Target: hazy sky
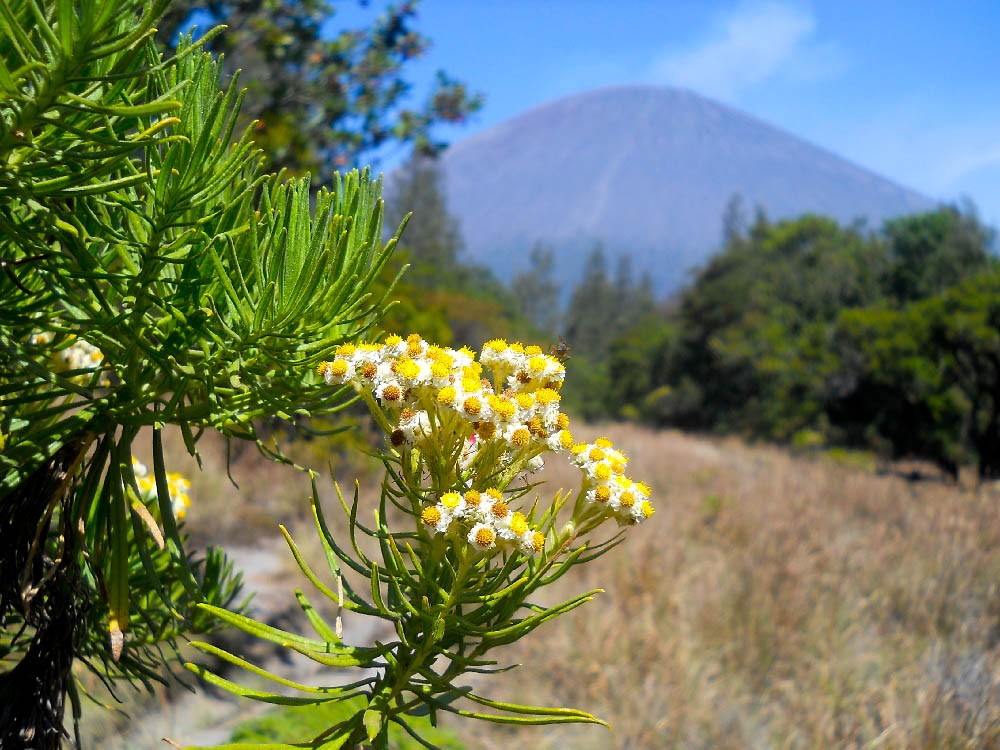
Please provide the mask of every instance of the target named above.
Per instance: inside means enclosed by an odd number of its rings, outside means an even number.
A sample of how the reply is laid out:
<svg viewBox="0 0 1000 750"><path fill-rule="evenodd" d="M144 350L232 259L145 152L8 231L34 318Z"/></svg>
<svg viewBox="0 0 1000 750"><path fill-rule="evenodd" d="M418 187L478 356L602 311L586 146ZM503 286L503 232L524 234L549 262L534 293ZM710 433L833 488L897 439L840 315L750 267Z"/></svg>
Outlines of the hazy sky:
<svg viewBox="0 0 1000 750"><path fill-rule="evenodd" d="M421 0L417 27L434 45L414 73L418 82L425 82L441 67L486 95L485 107L468 126L445 133L452 142L553 98L606 85L632 83L679 85L737 108L933 198L948 201L971 197L986 220L1000 226L1000 2L996 0L937 2L914 0L847 0L804 2L777 0L674 2L661 0ZM334 26L363 17L365 12L344 3ZM366 14L370 17L382 5L375 0Z"/></svg>

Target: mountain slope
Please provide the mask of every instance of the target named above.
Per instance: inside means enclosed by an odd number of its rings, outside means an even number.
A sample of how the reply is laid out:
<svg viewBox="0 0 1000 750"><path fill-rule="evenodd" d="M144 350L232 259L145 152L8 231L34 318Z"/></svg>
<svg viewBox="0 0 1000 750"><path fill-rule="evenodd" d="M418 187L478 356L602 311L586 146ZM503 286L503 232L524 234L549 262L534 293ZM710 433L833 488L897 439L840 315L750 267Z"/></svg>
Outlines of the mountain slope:
<svg viewBox="0 0 1000 750"><path fill-rule="evenodd" d="M449 208L459 220L470 260L490 266L505 280L526 266L529 247L538 239L556 247L558 275L571 280L594 241L602 240L610 256L628 250L637 269L649 269L660 294L676 289L686 270L704 261L720 245L722 213L729 197L739 191L749 212L761 204L772 219L816 211L846 222L865 216L874 227L887 217L933 208L932 201L759 120L685 90L664 87L632 86L598 89L544 104L452 146L441 158Z"/></svg>

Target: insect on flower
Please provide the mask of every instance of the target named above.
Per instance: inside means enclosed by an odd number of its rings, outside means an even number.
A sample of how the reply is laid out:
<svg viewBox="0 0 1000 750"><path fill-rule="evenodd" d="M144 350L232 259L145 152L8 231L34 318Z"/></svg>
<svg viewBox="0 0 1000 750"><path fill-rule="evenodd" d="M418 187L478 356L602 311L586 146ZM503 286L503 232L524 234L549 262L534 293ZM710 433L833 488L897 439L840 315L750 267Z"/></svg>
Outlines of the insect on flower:
<svg viewBox="0 0 1000 750"><path fill-rule="evenodd" d="M570 359L571 347L562 336L558 336L558 342L549 346L549 354L563 363Z"/></svg>

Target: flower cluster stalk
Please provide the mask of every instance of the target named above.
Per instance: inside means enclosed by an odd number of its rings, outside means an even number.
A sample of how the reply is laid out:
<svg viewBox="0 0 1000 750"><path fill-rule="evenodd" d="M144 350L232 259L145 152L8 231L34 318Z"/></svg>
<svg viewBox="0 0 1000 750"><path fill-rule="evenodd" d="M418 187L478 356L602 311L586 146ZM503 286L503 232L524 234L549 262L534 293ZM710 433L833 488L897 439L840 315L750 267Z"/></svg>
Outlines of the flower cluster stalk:
<svg viewBox="0 0 1000 750"><path fill-rule="evenodd" d="M311 606L302 605L319 638L307 639L210 607L217 616L253 634L290 647L324 664L361 667L369 673L346 687L305 688L301 702L324 702L364 695L364 707L312 740L312 747L388 746L388 727L395 724L412 733L408 717L443 712L504 723L604 722L577 709L529 706L492 700L457 684L464 674L500 670L492 650L524 637L545 622L585 603L599 591L589 591L550 607L533 602L534 594L579 564L593 560L621 541L621 533L654 515L650 487L627 476L628 458L605 438L579 443L570 430L570 420L560 407L560 391L566 375L565 363L535 347L493 339L478 353L433 345L417 336L389 336L381 342L344 344L316 368L320 388L354 387L383 432L385 477L372 528L359 521L360 491L349 502L336 487L347 521L348 544L331 534L314 488L313 511L330 569L344 595L336 595L303 560L290 536L285 536L304 574L338 609L381 618L391 625L396 640L371 647L350 646ZM580 487L541 500L535 476L551 457L567 459L580 469ZM244 688L195 665L188 665L209 681L254 699L287 703L288 697ZM379 557L368 557L358 539L364 534L378 542ZM238 664L237 658L203 644L198 647ZM368 584L365 592L345 574L345 567ZM599 530L610 521L610 534Z"/></svg>

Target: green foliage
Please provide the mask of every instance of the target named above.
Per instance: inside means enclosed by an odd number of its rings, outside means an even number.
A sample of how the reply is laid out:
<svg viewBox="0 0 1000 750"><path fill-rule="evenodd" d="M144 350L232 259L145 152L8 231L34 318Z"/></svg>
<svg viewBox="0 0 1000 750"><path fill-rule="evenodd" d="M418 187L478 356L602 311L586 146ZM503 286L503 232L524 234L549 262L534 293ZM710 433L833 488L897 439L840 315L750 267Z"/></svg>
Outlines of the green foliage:
<svg viewBox="0 0 1000 750"><path fill-rule="evenodd" d="M962 411L967 439L977 456L979 477L992 478L1000 477L1000 270L971 277L917 307L930 321L930 350L938 355L938 367L944 369L947 379L963 395Z"/></svg>
<svg viewBox="0 0 1000 750"><path fill-rule="evenodd" d="M632 277L631 258L627 254L620 256L614 279L609 275L603 248L599 245L594 247L587 260L582 279L572 292L564 318L565 339L571 347L580 376L566 391L567 404L575 412L588 418L598 418L615 414L621 406L609 393L613 382L610 372L609 350L615 338L630 330L653 309L653 300L650 282L647 276L636 284Z"/></svg>
<svg viewBox="0 0 1000 750"><path fill-rule="evenodd" d="M121 677L149 684L181 635L209 625L195 603L232 604L240 583L220 553L211 550L202 563L192 557L177 519L162 448L162 430L179 429L192 455L202 432L211 428L230 438L257 439L254 419L335 412L348 398L347 392L318 392L303 381L302 373L371 326L384 304L368 291L386 263L395 239L383 246L380 184L357 171L312 195L308 179L288 182L264 172L248 131L238 132L240 96L234 80L220 90L221 69L211 57L182 38L175 57L163 59L151 39L165 3L14 1L0 10L0 298L0 505L0 643L6 658L0 680L0 745L33 735L41 748L60 744L63 697L68 691L79 714L71 668L78 658L107 680ZM154 459L150 491L142 489L132 452L147 440Z"/></svg>
<svg viewBox="0 0 1000 750"><path fill-rule="evenodd" d="M273 709L262 716L243 723L235 730L230 739L231 743L258 746L280 742L303 743L320 734L328 727L346 719L358 710L360 702L356 699L337 703L320 704L315 706L290 706ZM433 747L442 750L462 750L465 746L452 733L433 727L426 718L412 720L415 731ZM389 732L390 746L396 750L418 750L425 746L394 725Z"/></svg>
<svg viewBox="0 0 1000 750"><path fill-rule="evenodd" d="M1000 271L977 274L933 297L910 304L899 310L861 310L844 312L837 326L838 344L842 349L849 384L835 404L848 424L861 422L889 441L897 452L926 456L954 474L960 461L975 456L980 478L1000 475L1000 404L996 395L1000 390Z"/></svg>
<svg viewBox="0 0 1000 750"><path fill-rule="evenodd" d="M312 173L323 185L332 180L334 171L362 163L363 158L393 144L408 144L421 154L434 154L443 146L432 135L436 123L461 123L481 106L481 96L469 92L466 86L441 71L424 104L415 108L407 102L412 89L404 74L407 67L426 53L430 42L414 29L418 4L411 2L387 7L368 28L343 29L331 35L328 22L335 17L335 4L318 0L242 0L238 4L211 0L173 0L159 27L158 37L163 45L172 45L195 11L199 11L198 22L225 23L230 31L207 41L209 50L225 57L227 74L241 68L248 90L239 126L256 121L254 140L266 151L270 169L286 168L297 174Z"/></svg>
<svg viewBox="0 0 1000 750"><path fill-rule="evenodd" d="M915 455L933 460L953 475L961 459L962 409L929 343L928 319L918 308L900 310L869 308L844 311L834 327L833 340L840 361L832 379L838 387L830 393L828 410L832 421L841 433L841 440L849 445L868 445L894 455Z"/></svg>
<svg viewBox="0 0 1000 750"><path fill-rule="evenodd" d="M312 507L330 575L314 573L287 532L285 538L304 576L327 601L315 608L300 590L295 596L317 637L300 636L209 605L204 609L256 637L276 643L328 667L358 667L357 678L347 684L316 687L297 684L204 642L196 648L293 691L295 695L247 688L193 663L187 666L209 682L247 698L284 705L317 705L361 699L353 711L303 743L300 747L354 747L364 742L387 749L391 724L416 737L411 717L429 716L432 726L442 712L505 724L604 723L584 711L495 701L456 683L464 674L502 671L491 652L524 637L543 624L589 601L598 591L582 593L556 604L543 603L542 589L577 566L601 556L620 541L623 530L653 516L649 487L624 476L625 458L606 440L577 445L559 408L558 387L566 373L562 363L536 349L493 340L485 345L477 363L470 353L428 344L418 336L389 336L384 343L341 347L336 358L319 369L330 387L349 382L358 391L388 441L382 453L385 475L373 525L365 525L358 485L350 502L336 489L346 520L346 541L332 536L314 486ZM527 479L549 453L565 453L582 471L580 490L556 493L550 502L542 502ZM365 647L344 642L339 615L344 609L353 617L376 617L392 628L395 636ZM333 623L319 613L323 608L337 612ZM619 532L597 531L613 520Z"/></svg>
<svg viewBox="0 0 1000 750"><path fill-rule="evenodd" d="M408 276L410 282L417 286L430 289L453 285L463 245L457 221L448 211L444 194L441 174L437 163L433 160L415 155L394 172L387 194L389 218L401 221L406 215L410 215L406 236L400 247L400 252L412 266Z"/></svg>
<svg viewBox="0 0 1000 750"><path fill-rule="evenodd" d="M937 211L893 220L886 224L886 233L890 246L891 267L886 280L888 292L897 303L904 304L934 295L957 283L966 276L987 269L991 264L987 249L992 245L994 233L980 223L972 207L967 207L964 213L953 207L946 207Z"/></svg>
<svg viewBox="0 0 1000 750"><path fill-rule="evenodd" d="M987 253L992 232L980 225L974 213L948 208L888 222L882 234L864 234L859 227L842 227L824 217L808 216L772 224L761 214L745 233L735 202L729 209L726 247L707 264L673 307L641 321L611 343L608 401L613 413L641 415L654 423L788 441L809 437L810 442L874 449L887 456L911 455L931 460L953 476L961 462L976 457L982 477L992 475L997 441L992 393L997 319L991 301L997 290L996 261Z"/></svg>
<svg viewBox="0 0 1000 750"><path fill-rule="evenodd" d="M511 291L517 301L519 313L538 329L551 335L556 330L559 308L559 288L554 277L554 251L539 242L532 247L529 257L529 269L516 275L511 281Z"/></svg>
<svg viewBox="0 0 1000 750"><path fill-rule="evenodd" d="M526 328L520 321L514 296L488 269L464 262L462 241L457 222L448 210L438 163L433 159L414 154L393 176L386 200L389 223L409 217L406 236L393 260L400 268L407 267L404 285L397 288L398 309L391 311L386 330L415 332L443 343L454 343L474 346L484 340L500 337L514 337L514 332Z"/></svg>
<svg viewBox="0 0 1000 750"><path fill-rule="evenodd" d="M669 384L677 390L664 421L688 428L734 430L783 439L810 423L822 407L822 373L826 367L822 330L844 306L863 304L878 298L879 246L853 229L843 229L829 219L809 216L772 225L760 216L748 236L738 236L705 267L664 322L660 336L650 329L645 337L653 348L647 355L657 369L650 384ZM616 370L627 369L630 364L612 362ZM670 326L677 330L679 338L666 336ZM628 347L618 347L619 357Z"/></svg>

